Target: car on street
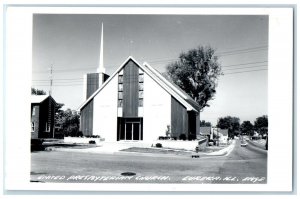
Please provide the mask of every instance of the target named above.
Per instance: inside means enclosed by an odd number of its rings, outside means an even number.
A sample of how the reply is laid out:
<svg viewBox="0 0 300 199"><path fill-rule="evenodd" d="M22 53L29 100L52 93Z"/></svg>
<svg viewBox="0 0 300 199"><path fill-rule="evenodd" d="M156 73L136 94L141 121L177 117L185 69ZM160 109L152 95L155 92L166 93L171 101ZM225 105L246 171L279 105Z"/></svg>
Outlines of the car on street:
<svg viewBox="0 0 300 199"><path fill-rule="evenodd" d="M248 145L246 141L244 140L242 140L241 143L241 147L246 147Z"/></svg>

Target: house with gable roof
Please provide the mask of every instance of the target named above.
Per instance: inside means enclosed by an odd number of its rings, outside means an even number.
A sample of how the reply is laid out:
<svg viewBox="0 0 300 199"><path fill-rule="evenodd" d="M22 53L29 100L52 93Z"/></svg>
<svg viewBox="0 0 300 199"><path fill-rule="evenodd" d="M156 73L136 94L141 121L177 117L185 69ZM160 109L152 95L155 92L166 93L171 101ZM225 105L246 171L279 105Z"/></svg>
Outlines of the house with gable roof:
<svg viewBox="0 0 300 199"><path fill-rule="evenodd" d="M55 112L56 101L49 95L31 95L31 137L32 139L43 138L53 138L54 136Z"/></svg>

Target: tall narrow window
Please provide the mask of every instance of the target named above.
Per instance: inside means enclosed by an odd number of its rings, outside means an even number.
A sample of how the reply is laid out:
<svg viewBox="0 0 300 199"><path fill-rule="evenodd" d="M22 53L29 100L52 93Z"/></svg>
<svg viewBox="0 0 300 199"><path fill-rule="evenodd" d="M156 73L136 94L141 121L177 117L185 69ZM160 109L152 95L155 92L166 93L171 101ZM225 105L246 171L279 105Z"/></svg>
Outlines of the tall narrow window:
<svg viewBox="0 0 300 199"><path fill-rule="evenodd" d="M123 105L123 75L120 75L119 73L118 80L118 107L122 107Z"/></svg>
<svg viewBox="0 0 300 199"><path fill-rule="evenodd" d="M50 132L50 125L47 121L46 124L45 132L46 130L46 132Z"/></svg>
<svg viewBox="0 0 300 199"><path fill-rule="evenodd" d="M139 97L139 107L143 107L144 90L144 75L145 74L141 73L139 75L139 85L138 83L139 91L139 95L138 93Z"/></svg>
<svg viewBox="0 0 300 199"><path fill-rule="evenodd" d="M31 131L34 132L35 130L35 123L33 122L31 122Z"/></svg>
<svg viewBox="0 0 300 199"><path fill-rule="evenodd" d="M35 106L33 106L32 115L33 117L35 114Z"/></svg>

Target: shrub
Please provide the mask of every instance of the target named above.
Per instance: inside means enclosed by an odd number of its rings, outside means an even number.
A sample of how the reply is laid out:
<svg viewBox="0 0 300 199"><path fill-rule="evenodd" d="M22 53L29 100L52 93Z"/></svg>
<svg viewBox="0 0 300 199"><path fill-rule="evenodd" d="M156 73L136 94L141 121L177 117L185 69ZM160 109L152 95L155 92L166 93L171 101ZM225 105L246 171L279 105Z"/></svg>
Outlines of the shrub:
<svg viewBox="0 0 300 199"><path fill-rule="evenodd" d="M194 134L189 134L188 136L188 140L195 140L196 139L196 135Z"/></svg>
<svg viewBox="0 0 300 199"><path fill-rule="evenodd" d="M159 139L160 140L164 140L166 138L163 136L159 136L158 140Z"/></svg>
<svg viewBox="0 0 300 199"><path fill-rule="evenodd" d="M184 134L180 134L179 139L180 140L184 140L185 142L186 138L186 135Z"/></svg>
<svg viewBox="0 0 300 199"><path fill-rule="evenodd" d="M42 139L31 139L31 151L42 151L46 148L42 145L44 140Z"/></svg>
<svg viewBox="0 0 300 199"><path fill-rule="evenodd" d="M156 143L156 147L158 148L162 148L162 144L160 143Z"/></svg>
<svg viewBox="0 0 300 199"><path fill-rule="evenodd" d="M97 143L93 140L91 140L90 139L89 144L95 144Z"/></svg>
<svg viewBox="0 0 300 199"><path fill-rule="evenodd" d="M172 137L173 140L177 140L177 137Z"/></svg>

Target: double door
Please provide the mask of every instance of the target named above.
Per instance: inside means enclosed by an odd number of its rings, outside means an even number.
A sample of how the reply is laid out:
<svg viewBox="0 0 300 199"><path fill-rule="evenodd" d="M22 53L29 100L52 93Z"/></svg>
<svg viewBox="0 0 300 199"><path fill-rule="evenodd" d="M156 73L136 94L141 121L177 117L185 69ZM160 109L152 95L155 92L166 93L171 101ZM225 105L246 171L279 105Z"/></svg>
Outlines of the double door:
<svg viewBox="0 0 300 199"><path fill-rule="evenodd" d="M142 125L142 118L120 118L118 128L118 140L128 140L126 141L135 140L143 140Z"/></svg>
<svg viewBox="0 0 300 199"><path fill-rule="evenodd" d="M126 122L125 125L125 140L141 140L141 123L137 122Z"/></svg>

